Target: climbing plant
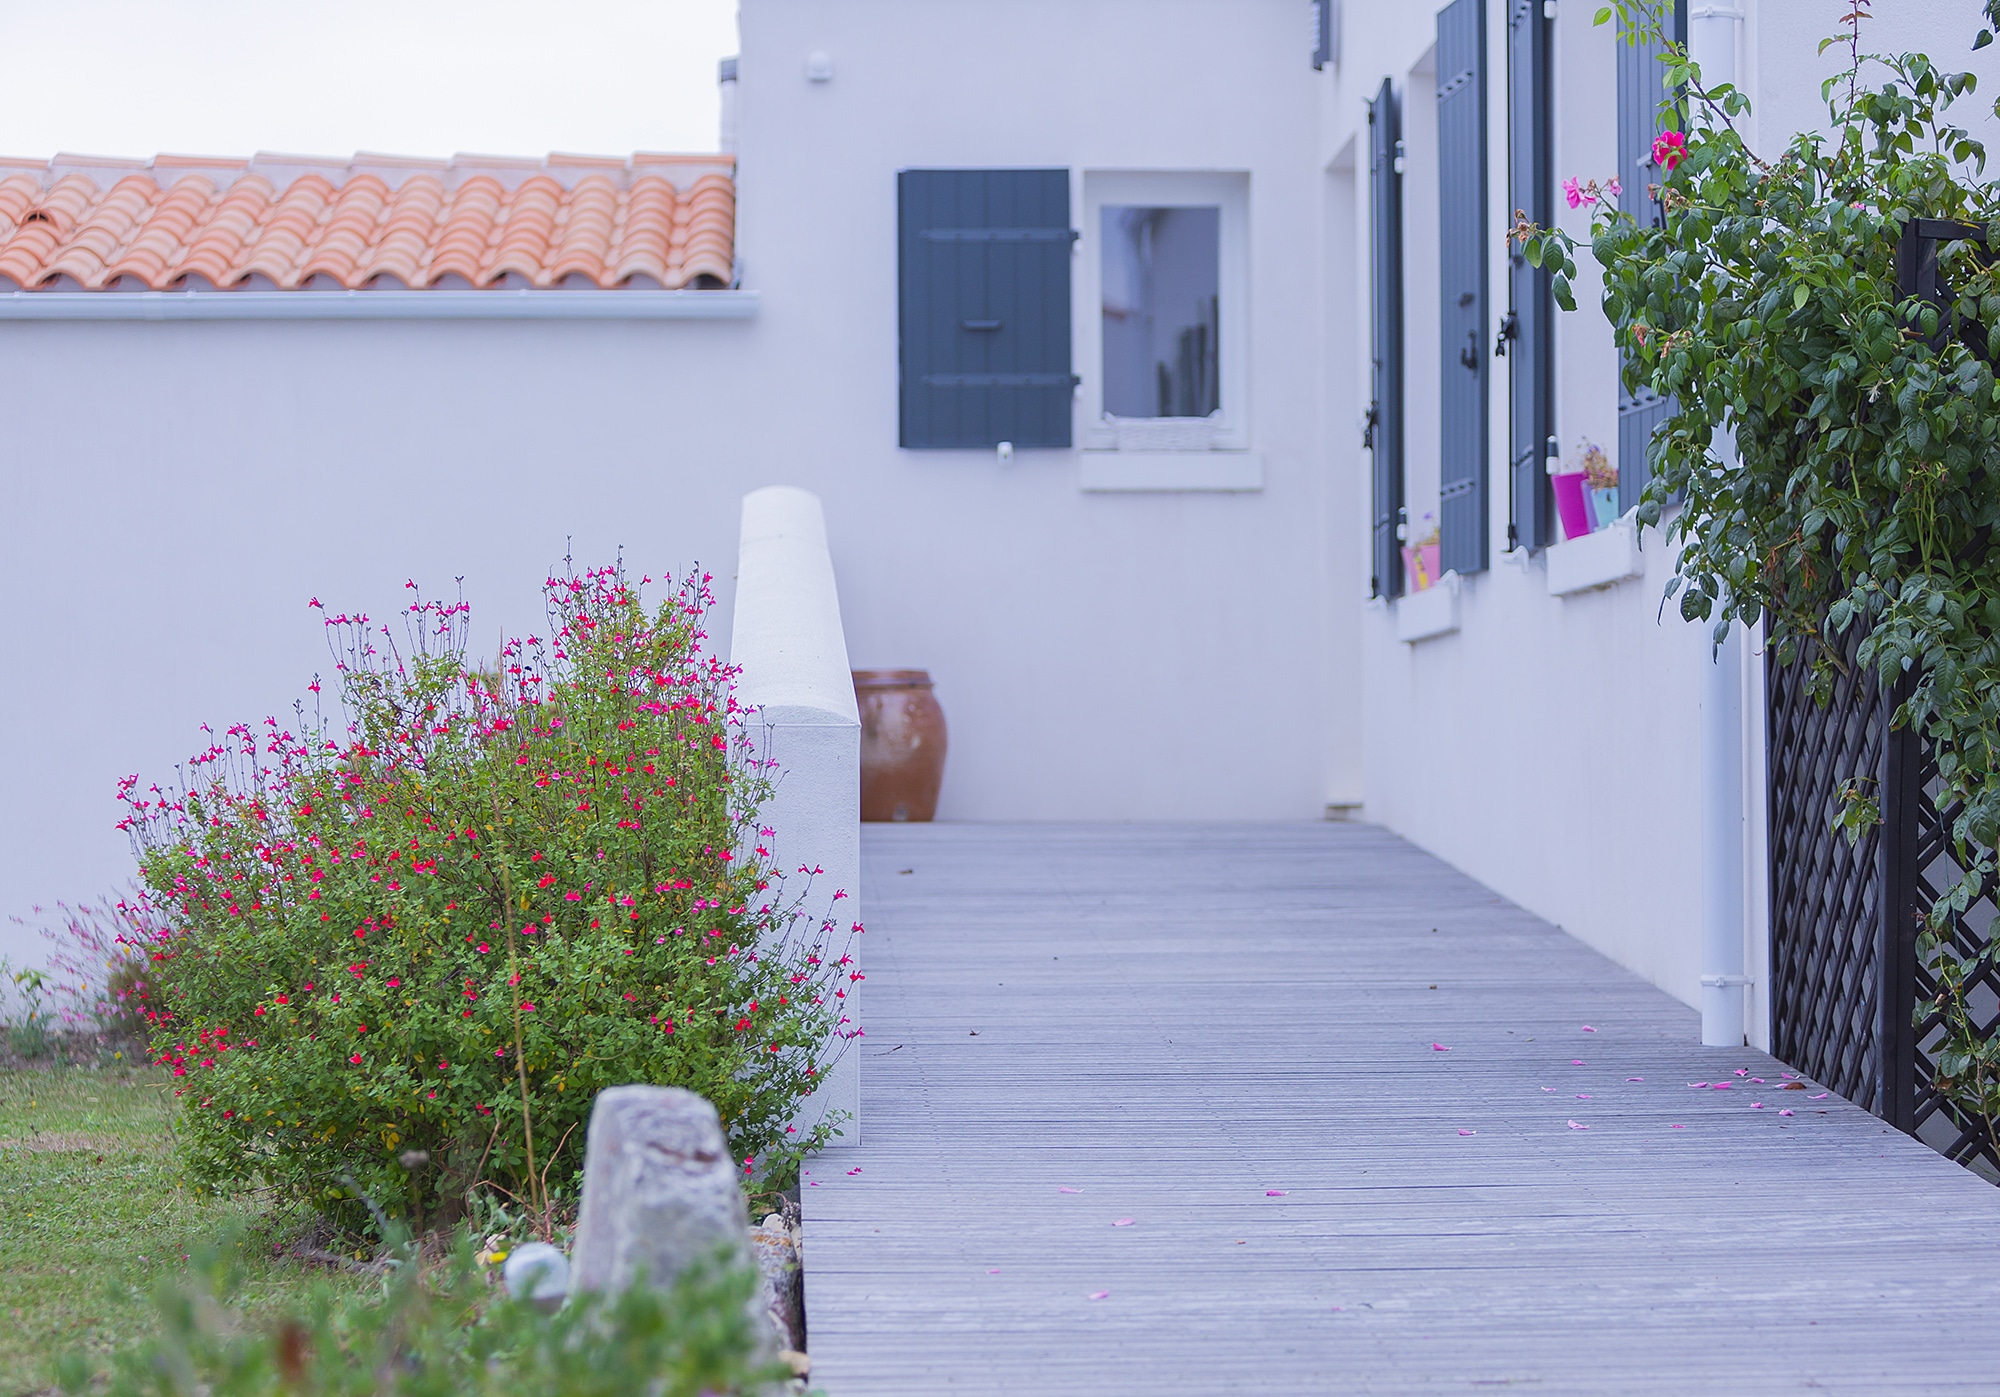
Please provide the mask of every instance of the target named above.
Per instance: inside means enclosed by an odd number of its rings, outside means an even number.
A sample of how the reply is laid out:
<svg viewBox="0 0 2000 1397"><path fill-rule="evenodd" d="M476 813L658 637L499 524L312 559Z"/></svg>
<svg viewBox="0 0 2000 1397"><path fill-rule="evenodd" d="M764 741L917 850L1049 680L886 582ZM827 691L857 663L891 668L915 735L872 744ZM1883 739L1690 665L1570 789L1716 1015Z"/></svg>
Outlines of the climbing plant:
<svg viewBox="0 0 2000 1397"><path fill-rule="evenodd" d="M1898 700L1892 722L1919 731L1937 758L1939 808L1958 810L1952 830L1961 877L1937 898L1919 948L1944 991L1924 1012L1944 1024L1937 1087L1993 1130L2000 1113L2000 1046L1953 997L1977 981L1996 945L1962 954L1943 933L1993 882L2000 815L2000 397L1992 365L2000 354L2000 282L1985 249L2000 246L2000 191L1985 176L1985 150L1951 114L1976 89L1973 74L1948 71L1923 54L1875 55L1863 51L1868 0L1855 0L1841 32L1820 45L1845 49L1848 63L1822 86L1828 121L1763 159L1743 139L1749 100L1729 83L1706 83L1683 46L1665 42L1655 185L1659 227L1619 214L1596 181L1570 185L1572 204L1592 205L1590 253L1604 272L1602 307L1613 325L1627 387L1647 386L1674 405L1647 450L1651 477L1638 513L1679 547L1666 597L1721 641L1731 623L1762 621L1780 664L1810 653L1816 690L1829 693L1851 627L1862 627L1853 653ZM1941 245L1942 306L1899 291L1897 243L1917 218L1957 220L1995 233ZM1573 311L1577 240L1517 216L1510 234L1532 264L1549 268L1557 300ZM1873 784L1855 773L1837 820L1856 836L1881 817ZM1659 40L1659 23L1640 0L1624 0L1596 17Z"/></svg>

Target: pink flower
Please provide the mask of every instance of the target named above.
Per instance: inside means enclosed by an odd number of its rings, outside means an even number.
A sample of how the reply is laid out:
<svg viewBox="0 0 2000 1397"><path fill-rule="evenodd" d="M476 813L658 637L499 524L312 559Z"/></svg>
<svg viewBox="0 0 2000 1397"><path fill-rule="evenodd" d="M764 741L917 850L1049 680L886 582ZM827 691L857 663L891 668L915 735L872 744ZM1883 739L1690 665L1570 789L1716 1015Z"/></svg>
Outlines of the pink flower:
<svg viewBox="0 0 2000 1397"><path fill-rule="evenodd" d="M1606 192L1613 197L1622 196L1622 185L1619 179L1614 176L1608 179L1605 185Z"/></svg>
<svg viewBox="0 0 2000 1397"><path fill-rule="evenodd" d="M360 1065L363 1061L362 1055L358 1054L351 1055L349 1060L352 1065Z"/></svg>
<svg viewBox="0 0 2000 1397"><path fill-rule="evenodd" d="M1669 130L1656 137L1651 150L1653 164L1664 167L1671 173L1686 156L1687 152L1685 134Z"/></svg>
<svg viewBox="0 0 2000 1397"><path fill-rule="evenodd" d="M1564 181L1562 187L1568 206L1572 209L1577 209L1582 205L1585 197L1576 178L1571 178Z"/></svg>

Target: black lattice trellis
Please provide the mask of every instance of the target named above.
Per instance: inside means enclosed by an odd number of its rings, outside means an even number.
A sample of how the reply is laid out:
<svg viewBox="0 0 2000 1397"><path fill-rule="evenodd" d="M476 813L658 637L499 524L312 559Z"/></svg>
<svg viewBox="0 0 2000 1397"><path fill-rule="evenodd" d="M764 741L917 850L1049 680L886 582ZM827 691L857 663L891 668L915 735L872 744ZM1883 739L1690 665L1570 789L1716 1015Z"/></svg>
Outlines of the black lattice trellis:
<svg viewBox="0 0 2000 1397"><path fill-rule="evenodd" d="M1850 630L1827 704L1817 704L1808 689L1818 646L1809 642L1794 665L1768 664L1769 847L1773 1054L1957 1161L2000 1179L2000 1159L1982 1121L1969 1117L1934 1089L1932 1052L1942 1036L1935 1011L1919 1021L1918 1005L1930 1006L1938 987L1918 962L1916 943L1922 920L1940 892L1960 877L1950 838L1955 809L1938 810L1936 765L1916 735L1889 730L1894 701L1853 661L1860 628ZM1834 823L1850 778L1879 800L1882 822L1853 842ZM1954 921L1953 936L1962 955L1985 944L1999 911L1989 895ZM2000 1025L2000 970L1989 971L1970 996L1973 1011L1988 1031Z"/></svg>

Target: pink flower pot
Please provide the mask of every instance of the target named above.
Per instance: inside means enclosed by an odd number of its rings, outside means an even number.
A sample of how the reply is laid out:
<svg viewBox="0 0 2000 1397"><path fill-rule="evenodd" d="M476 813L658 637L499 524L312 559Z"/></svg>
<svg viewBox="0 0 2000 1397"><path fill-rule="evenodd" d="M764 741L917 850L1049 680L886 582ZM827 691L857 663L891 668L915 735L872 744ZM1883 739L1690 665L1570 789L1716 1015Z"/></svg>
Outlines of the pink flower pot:
<svg viewBox="0 0 2000 1397"><path fill-rule="evenodd" d="M1586 495L1587 473L1580 472L1560 473L1552 477L1559 517L1566 540L1579 538L1592 532L1592 511Z"/></svg>
<svg viewBox="0 0 2000 1397"><path fill-rule="evenodd" d="M1437 583L1441 570L1440 560L1441 544L1433 543L1416 547L1402 546L1401 551L1406 573L1407 591L1414 592L1426 590Z"/></svg>

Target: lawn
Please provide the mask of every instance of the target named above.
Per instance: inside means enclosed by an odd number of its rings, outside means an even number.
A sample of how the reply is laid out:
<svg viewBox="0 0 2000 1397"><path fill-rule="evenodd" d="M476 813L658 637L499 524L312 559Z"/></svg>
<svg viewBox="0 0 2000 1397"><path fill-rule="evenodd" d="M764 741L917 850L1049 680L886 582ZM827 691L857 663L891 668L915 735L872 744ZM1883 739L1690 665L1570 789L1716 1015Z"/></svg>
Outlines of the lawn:
<svg viewBox="0 0 2000 1397"><path fill-rule="evenodd" d="M55 1356L82 1345L101 1367L108 1352L151 1327L153 1282L178 1273L187 1255L234 1224L245 1227L243 1298L254 1310L300 1294L329 1276L324 1269L273 1256L274 1246L301 1231L307 1215L273 1200L247 1195L229 1199L202 1198L181 1183L171 1152L172 1088L160 1070L115 1064L104 1067L0 1068L0 1275L6 1279L0 1328L0 1395L10 1397L47 1388Z"/></svg>

